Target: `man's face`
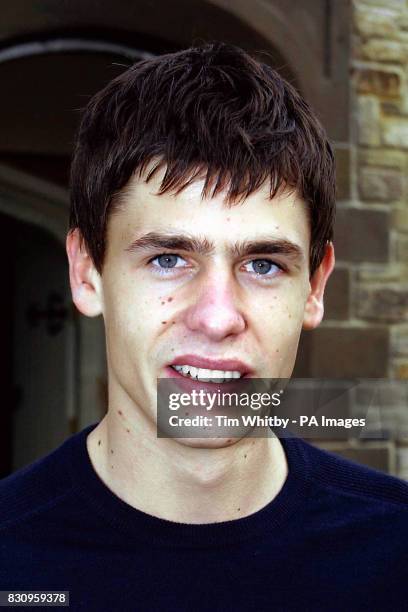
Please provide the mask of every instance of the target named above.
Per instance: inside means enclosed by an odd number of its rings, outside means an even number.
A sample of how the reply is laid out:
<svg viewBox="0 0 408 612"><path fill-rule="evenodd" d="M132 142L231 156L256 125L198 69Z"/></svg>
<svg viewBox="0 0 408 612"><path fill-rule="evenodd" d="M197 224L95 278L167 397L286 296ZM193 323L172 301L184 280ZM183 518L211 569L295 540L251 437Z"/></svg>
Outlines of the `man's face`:
<svg viewBox="0 0 408 612"><path fill-rule="evenodd" d="M271 201L266 186L246 199L244 203L227 208L224 192L211 199L201 199L202 182L196 182L177 195L157 195L161 174L147 184L136 180L130 183L122 207L110 217L108 227L106 256L100 284L101 304L106 330L110 394L142 411L151 422L155 422L157 377L179 376L171 366L176 363L194 366L186 375L200 375L199 369L223 370L226 378L233 372L258 378L290 377L294 364L307 301L311 288L309 281L309 260L310 230L305 203L289 192Z"/></svg>

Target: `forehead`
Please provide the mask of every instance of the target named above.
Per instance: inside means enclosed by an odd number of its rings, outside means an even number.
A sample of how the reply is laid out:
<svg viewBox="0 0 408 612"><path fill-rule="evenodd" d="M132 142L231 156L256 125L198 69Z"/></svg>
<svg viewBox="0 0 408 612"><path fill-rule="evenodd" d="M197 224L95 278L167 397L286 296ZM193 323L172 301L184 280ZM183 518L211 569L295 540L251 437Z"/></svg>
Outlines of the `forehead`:
<svg viewBox="0 0 408 612"><path fill-rule="evenodd" d="M271 200L269 190L269 181L241 202L230 204L227 198L227 190L221 191L215 196L202 198L204 179L197 179L177 194L169 193L158 194L163 176L165 170L160 170L147 184L144 178L133 177L121 195L119 204L109 222L107 235L112 238L119 233L123 240L133 239L148 232L161 232L170 230L175 232L204 235L214 243L221 243L255 239L262 235L290 240L299 244L307 251L309 247L310 237L309 215L306 203L292 190L284 190Z"/></svg>

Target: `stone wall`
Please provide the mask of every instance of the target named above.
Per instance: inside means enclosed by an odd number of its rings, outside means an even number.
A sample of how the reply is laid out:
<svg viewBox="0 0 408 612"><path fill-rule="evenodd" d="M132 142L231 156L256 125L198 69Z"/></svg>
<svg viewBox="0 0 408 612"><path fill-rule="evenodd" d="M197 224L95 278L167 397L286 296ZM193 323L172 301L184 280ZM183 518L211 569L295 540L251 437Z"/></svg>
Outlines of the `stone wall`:
<svg viewBox="0 0 408 612"><path fill-rule="evenodd" d="M404 0L365 0L354 4L352 63L352 84L354 100L353 144L355 145L356 167L352 177L352 200L353 214L360 213L377 234L377 242L371 244L372 252L358 268L353 307L355 317L370 324L387 324L390 332L389 376L408 379L408 202L407 198L408 142L408 3Z"/></svg>
<svg viewBox="0 0 408 612"><path fill-rule="evenodd" d="M336 375L388 378L408 381L408 92L408 2L404 0L355 0L352 6L350 83L351 93L350 148L340 161L339 186L339 205L336 232L337 271L328 295L326 323L320 328L319 352L309 347L309 354L318 360L319 375L333 375L331 364L337 359ZM390 398L388 428L391 440L378 445L390 470L408 480L408 393L403 397ZM364 459L365 453L372 452L372 445L354 442L336 446L347 454L353 448L353 457ZM357 400L352 412L364 408L364 398Z"/></svg>
<svg viewBox="0 0 408 612"><path fill-rule="evenodd" d="M352 142L354 149L354 162L351 177L351 197L349 205L345 206L345 216L352 224L352 217L358 216L362 224L360 237L353 233L353 239L359 243L349 245L349 250L358 249L359 244L366 244L353 268L354 281L351 300L351 315L354 320L363 323L371 330L385 328L388 337L387 366L383 373L391 378L408 380L408 118L408 2L404 0L356 0L353 5L351 81L352 93ZM396 471L400 476L408 478L408 406L406 397L389 403L392 414L392 436L396 441Z"/></svg>

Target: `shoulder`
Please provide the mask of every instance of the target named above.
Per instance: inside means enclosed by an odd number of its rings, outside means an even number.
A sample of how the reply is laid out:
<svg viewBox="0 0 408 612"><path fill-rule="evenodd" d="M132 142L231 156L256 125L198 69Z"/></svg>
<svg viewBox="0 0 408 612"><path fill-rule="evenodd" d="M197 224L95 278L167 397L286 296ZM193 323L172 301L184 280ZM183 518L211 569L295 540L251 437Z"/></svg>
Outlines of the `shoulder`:
<svg viewBox="0 0 408 612"><path fill-rule="evenodd" d="M72 436L58 448L44 457L0 480L0 533L9 527L24 524L31 516L35 516L55 506L71 492L73 485L66 466L67 456Z"/></svg>
<svg viewBox="0 0 408 612"><path fill-rule="evenodd" d="M303 440L297 439L302 452L307 457L309 477L313 485L323 491L332 499L336 497L339 502L343 502L345 507L353 507L356 513L360 507L363 512L370 514L386 515L391 513L395 515L403 515L407 520L408 516L408 482L398 478L344 458L326 450L313 446Z"/></svg>

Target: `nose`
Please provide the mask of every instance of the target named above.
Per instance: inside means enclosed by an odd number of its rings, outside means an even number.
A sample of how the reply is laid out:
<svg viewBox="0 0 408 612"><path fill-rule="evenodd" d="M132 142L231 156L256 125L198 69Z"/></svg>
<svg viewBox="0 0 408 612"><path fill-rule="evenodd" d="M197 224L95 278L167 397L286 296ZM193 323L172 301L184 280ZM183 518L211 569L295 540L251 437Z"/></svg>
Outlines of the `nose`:
<svg viewBox="0 0 408 612"><path fill-rule="evenodd" d="M245 318L237 306L237 302L234 285L234 281L228 273L220 273L220 271L214 271L214 273L206 275L198 289L197 297L194 303L188 309L186 315L186 325L190 331L200 332L213 341L220 341L231 335L236 335L245 330L246 326Z"/></svg>

